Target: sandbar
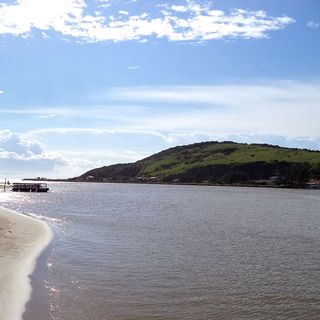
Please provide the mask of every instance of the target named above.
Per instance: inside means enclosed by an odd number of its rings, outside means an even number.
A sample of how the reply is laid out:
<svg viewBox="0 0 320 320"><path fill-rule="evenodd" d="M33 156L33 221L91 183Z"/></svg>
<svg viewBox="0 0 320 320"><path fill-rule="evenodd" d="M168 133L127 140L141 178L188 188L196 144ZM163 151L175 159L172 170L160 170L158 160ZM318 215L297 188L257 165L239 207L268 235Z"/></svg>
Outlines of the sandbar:
<svg viewBox="0 0 320 320"><path fill-rule="evenodd" d="M34 270L37 259L39 256L49 244L52 239L53 234L49 226L44 222L6 209L0 208L0 319L11 320L21 320L26 304L30 298L32 289L29 275L30 276Z"/></svg>

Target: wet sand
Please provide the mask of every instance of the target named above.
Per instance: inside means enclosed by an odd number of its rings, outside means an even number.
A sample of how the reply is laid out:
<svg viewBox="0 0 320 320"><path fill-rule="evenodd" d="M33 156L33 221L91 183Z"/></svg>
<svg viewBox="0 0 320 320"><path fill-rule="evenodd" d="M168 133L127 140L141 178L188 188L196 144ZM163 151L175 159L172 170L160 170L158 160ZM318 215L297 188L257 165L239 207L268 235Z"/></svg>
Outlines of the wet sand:
<svg viewBox="0 0 320 320"><path fill-rule="evenodd" d="M25 309L25 305L30 298L32 290L29 277L33 272L38 257L51 241L53 234L49 226L44 222L6 209L0 208L0 319L13 320L21 320Z"/></svg>

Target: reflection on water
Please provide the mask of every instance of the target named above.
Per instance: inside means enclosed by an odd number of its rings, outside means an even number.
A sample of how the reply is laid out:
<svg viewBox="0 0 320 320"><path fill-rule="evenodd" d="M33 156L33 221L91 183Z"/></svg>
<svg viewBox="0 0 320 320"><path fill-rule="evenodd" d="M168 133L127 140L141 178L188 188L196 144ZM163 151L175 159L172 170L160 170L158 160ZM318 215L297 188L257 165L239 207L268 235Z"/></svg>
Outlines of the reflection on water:
<svg viewBox="0 0 320 320"><path fill-rule="evenodd" d="M1 205L26 213L31 213L49 222L53 227L56 235L55 240L45 259L44 268L38 267L36 274L46 282L41 284L48 294L48 307L43 311L40 306L44 304L44 297L34 297L25 316L26 320L35 319L35 315L43 320L104 319L219 319L319 319L320 309L320 191L241 188L150 185L51 183L49 194L1 194ZM39 293L41 283L35 284Z"/></svg>

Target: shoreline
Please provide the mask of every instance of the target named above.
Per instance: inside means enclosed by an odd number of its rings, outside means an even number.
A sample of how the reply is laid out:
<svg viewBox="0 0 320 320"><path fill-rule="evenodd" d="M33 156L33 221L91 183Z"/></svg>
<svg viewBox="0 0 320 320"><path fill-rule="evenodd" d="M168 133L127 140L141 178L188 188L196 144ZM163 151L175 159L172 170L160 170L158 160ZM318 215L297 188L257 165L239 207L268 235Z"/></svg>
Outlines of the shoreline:
<svg viewBox="0 0 320 320"><path fill-rule="evenodd" d="M307 185L303 186L289 185L261 184L257 183L239 183L229 184L215 183L217 184L212 183L200 182L201 183L193 182L166 182L158 181L160 182L134 181L107 181L107 182L95 180L90 181L82 180L65 180L61 179L53 180L48 179L42 181L54 182L77 183L85 183L89 184L93 183L102 184L125 184L148 185L157 185L180 186L196 186L219 187L232 187L259 188L282 189L308 190L320 190L320 185L312 186Z"/></svg>
<svg viewBox="0 0 320 320"><path fill-rule="evenodd" d="M37 260L40 255L50 243L53 237L53 232L47 223L36 219L4 208L0 208L0 319L13 320L21 320L27 303L30 299L32 290L30 276L33 272L35 268Z"/></svg>

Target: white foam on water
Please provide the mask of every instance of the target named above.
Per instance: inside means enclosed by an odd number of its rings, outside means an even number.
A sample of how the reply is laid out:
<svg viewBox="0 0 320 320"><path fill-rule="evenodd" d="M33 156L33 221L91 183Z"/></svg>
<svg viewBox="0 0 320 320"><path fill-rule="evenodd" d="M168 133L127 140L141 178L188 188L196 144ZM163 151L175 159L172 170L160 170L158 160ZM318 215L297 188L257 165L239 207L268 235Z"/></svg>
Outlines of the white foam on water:
<svg viewBox="0 0 320 320"><path fill-rule="evenodd" d="M27 215L31 217L39 220L44 221L55 224L62 224L66 222L67 221L65 221L61 219L50 217L49 217L42 215L32 213L28 212Z"/></svg>
<svg viewBox="0 0 320 320"><path fill-rule="evenodd" d="M27 215L38 220L44 221L53 227L57 226L59 230L60 228L60 231L63 235L65 232L65 225L69 223L70 222L62 219L56 218L55 218L37 214L32 213L28 212ZM54 230L55 232L55 227Z"/></svg>

